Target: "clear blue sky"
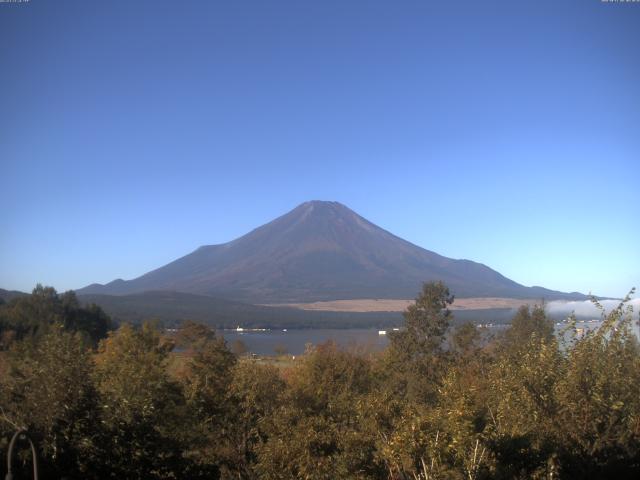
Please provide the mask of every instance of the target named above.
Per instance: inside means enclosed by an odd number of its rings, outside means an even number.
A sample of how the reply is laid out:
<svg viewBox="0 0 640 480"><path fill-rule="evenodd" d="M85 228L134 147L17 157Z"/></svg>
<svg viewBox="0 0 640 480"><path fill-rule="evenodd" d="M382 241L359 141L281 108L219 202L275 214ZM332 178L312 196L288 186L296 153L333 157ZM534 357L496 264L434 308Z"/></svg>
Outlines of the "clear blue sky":
<svg viewBox="0 0 640 480"><path fill-rule="evenodd" d="M31 1L19 4L0 3L0 204L0 288L30 290L38 281L63 290L139 275L204 245L229 241L310 199L337 200L404 239L447 256L477 260L524 284L618 296L640 282L640 4L603 3L598 0L464 1L143 1Z"/></svg>

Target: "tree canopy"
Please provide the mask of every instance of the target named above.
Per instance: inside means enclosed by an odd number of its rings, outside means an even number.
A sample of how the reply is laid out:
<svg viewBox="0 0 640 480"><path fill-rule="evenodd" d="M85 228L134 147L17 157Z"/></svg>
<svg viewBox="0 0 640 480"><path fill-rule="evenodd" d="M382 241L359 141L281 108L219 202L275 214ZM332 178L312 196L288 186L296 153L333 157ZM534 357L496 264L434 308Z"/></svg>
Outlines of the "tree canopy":
<svg viewBox="0 0 640 480"><path fill-rule="evenodd" d="M0 354L0 451L4 452L15 429L26 428L37 445L43 478L262 479L582 479L637 478L640 472L640 347L633 329L637 316L625 300L611 312L603 312L599 329L581 332L571 318L558 335L543 306L521 308L505 332L492 338L472 324L450 328L452 295L442 283L428 283L405 313L405 328L391 334L389 347L381 353L342 349L332 342L313 346L295 360L285 356L256 359L231 350L222 337L209 327L189 321L174 335L151 323L110 328L109 320L98 308L80 306L72 293L59 295L52 289L38 286L31 295L0 306L5 343ZM28 476L26 459L18 455L16 475ZM5 454L0 455L0 471L6 470Z"/></svg>

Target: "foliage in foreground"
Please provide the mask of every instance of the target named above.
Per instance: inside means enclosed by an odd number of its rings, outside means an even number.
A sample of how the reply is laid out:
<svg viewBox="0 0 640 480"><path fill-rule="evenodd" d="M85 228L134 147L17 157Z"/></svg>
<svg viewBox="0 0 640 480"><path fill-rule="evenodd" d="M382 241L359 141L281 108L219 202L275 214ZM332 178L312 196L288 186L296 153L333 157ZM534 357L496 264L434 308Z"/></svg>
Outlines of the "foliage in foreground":
<svg viewBox="0 0 640 480"><path fill-rule="evenodd" d="M389 348L377 355L342 350L332 343L316 346L284 370L231 353L223 339L202 324L186 323L177 336L169 338L150 323L138 328L126 325L108 333L100 330L108 321L99 312L70 314L83 308L40 287L34 299L2 306L17 334L5 335L7 350L0 353L0 449L4 454L9 437L17 427L26 427L38 445L43 478L91 478L358 479L425 479L636 478L640 473L640 349L633 331L633 312L623 304L606 315L599 330L579 334L572 323L561 336L554 335L552 324L541 307L521 308L504 334L490 340L472 324L451 331L449 305L453 300L444 284L430 283L405 314L405 329L391 335ZM18 470L26 473L29 463L25 457L17 457ZM3 454L0 469L7 470Z"/></svg>

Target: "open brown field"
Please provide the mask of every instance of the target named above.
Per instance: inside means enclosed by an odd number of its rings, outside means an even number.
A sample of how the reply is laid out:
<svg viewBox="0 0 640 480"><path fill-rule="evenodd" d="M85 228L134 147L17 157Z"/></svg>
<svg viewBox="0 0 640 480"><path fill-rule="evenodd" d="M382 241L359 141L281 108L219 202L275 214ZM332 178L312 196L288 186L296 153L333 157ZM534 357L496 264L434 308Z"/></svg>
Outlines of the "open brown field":
<svg viewBox="0 0 640 480"><path fill-rule="evenodd" d="M394 312L403 311L414 301L405 299L352 299L348 300L324 301L308 303L272 304L270 306L288 307L306 310L331 311L352 312ZM528 299L496 298L462 298L456 299L451 307L452 310L476 310L500 308L517 308L523 305L533 305L539 302L536 300Z"/></svg>

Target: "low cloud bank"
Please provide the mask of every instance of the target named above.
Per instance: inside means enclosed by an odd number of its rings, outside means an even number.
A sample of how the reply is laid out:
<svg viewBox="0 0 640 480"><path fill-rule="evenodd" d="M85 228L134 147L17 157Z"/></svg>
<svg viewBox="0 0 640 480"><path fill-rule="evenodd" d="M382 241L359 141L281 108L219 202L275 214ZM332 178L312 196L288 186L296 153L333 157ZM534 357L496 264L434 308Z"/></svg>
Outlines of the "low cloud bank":
<svg viewBox="0 0 640 480"><path fill-rule="evenodd" d="M553 317L568 316L573 312L578 317L600 318L601 313L590 300L585 301L551 301L546 306L547 313ZM604 308L607 313L616 308L620 302L619 300L603 300L599 302ZM640 298L635 298L625 304L633 306L634 317L637 317L640 307Z"/></svg>

